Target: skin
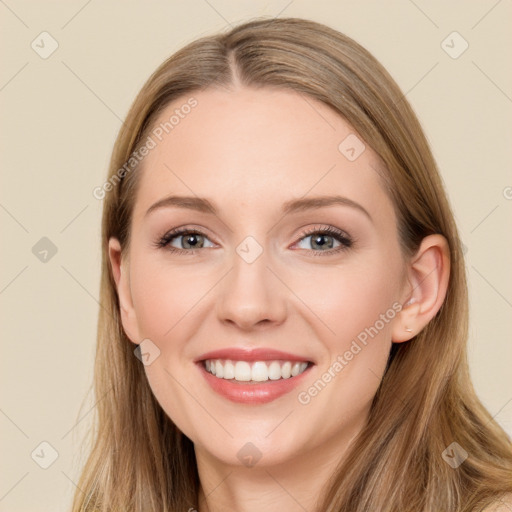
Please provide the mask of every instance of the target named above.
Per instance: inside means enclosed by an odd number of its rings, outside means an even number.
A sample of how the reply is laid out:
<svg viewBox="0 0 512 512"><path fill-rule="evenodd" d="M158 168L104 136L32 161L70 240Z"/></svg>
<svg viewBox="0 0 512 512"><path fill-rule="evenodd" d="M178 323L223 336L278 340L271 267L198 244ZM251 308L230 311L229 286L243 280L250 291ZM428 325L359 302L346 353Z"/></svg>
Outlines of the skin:
<svg viewBox="0 0 512 512"><path fill-rule="evenodd" d="M354 161L349 161L337 147L354 130L328 106L289 90L236 88L231 91L209 89L193 95L199 103L145 159L133 214L129 251L121 257L119 241L110 239L109 253L119 295L124 329L134 344L150 338L161 353L145 370L153 393L170 418L194 442L201 484L200 511L312 511L325 483L366 420L370 404L383 375L392 341L405 343L417 334L439 310L445 297L449 273L448 244L440 234L426 237L415 255L407 260L400 249L394 208L380 181L377 156L369 147ZM213 392L192 361L207 351L234 346L270 347L305 356L316 363L303 385L271 403L256 405L234 403ZM414 303L403 307L325 387L305 405L299 402L297 394L309 388L349 347L358 334L374 324L395 303L404 304L413 297ZM340 204L281 216L282 205L291 199L335 194L349 198L365 208L372 219L356 208ZM204 233L194 254L177 254L155 245L167 231L177 227L195 228ZM146 215L150 206L170 194L205 197L218 209L217 215L174 207L159 208ZM324 247L317 247L305 229L324 229L331 226L352 236L352 247L334 253L340 242L326 235ZM262 248L262 254L250 265L235 250L247 236L252 236ZM246 467L236 454L250 441L262 455L253 467ZM168 105L157 124L168 119L185 98ZM171 246L187 250L187 237L176 237Z"/></svg>

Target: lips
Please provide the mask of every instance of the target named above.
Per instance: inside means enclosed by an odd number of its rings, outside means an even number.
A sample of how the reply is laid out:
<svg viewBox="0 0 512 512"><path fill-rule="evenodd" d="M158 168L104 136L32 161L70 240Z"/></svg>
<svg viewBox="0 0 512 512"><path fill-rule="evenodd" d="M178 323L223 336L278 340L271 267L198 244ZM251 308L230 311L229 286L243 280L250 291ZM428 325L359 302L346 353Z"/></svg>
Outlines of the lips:
<svg viewBox="0 0 512 512"><path fill-rule="evenodd" d="M245 349L236 347L217 350L203 354L194 361L202 375L213 391L233 402L252 404L263 404L274 400L290 392L301 382L306 378L315 363L307 356L298 355L268 348ZM223 374L229 369L232 375Z"/></svg>
<svg viewBox="0 0 512 512"><path fill-rule="evenodd" d="M257 348L251 349L247 348L233 347L208 352L198 357L194 362L199 362L207 360L226 359L238 361L245 361L249 362L256 361L266 361L279 360L316 363L309 357L281 351L269 348Z"/></svg>

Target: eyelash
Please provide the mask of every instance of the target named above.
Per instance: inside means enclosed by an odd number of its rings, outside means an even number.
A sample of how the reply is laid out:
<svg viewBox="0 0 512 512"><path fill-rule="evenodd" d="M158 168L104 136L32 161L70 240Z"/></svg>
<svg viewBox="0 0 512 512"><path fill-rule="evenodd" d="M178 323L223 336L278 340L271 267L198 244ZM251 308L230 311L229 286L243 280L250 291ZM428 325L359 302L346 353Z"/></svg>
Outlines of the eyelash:
<svg viewBox="0 0 512 512"><path fill-rule="evenodd" d="M311 228L303 233L298 241L314 234L326 234L332 237L342 244L338 247L327 251L322 251L308 250L316 256L337 254L350 248L354 244L353 240L349 235L338 229L330 227L319 227ZM166 248L171 252L177 254L183 254L192 255L202 249L182 249L168 246L173 239L186 234L194 234L207 237L207 235L196 229L178 228L168 232L155 243L156 248Z"/></svg>

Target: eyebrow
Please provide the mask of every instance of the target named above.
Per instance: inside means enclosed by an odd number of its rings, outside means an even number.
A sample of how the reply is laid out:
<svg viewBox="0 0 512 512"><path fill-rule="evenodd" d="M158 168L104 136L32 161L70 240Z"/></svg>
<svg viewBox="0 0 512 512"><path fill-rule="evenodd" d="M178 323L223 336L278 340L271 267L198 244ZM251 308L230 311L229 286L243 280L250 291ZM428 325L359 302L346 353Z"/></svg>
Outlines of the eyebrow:
<svg viewBox="0 0 512 512"><path fill-rule="evenodd" d="M349 206L363 213L370 221L374 221L368 211L360 204L348 198L337 195L332 196L320 196L308 198L293 199L288 201L283 204L282 211L283 215L336 205ZM182 196L170 195L154 203L147 211L145 216L158 209L163 208L176 207L216 215L218 214L217 210L210 201L205 198L190 196Z"/></svg>

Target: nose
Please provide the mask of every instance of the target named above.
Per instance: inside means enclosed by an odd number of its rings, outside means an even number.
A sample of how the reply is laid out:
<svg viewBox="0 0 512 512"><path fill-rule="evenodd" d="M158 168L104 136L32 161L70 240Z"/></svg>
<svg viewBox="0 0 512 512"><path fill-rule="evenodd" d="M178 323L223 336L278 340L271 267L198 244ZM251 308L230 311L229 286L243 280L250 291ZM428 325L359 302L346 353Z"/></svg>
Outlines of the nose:
<svg viewBox="0 0 512 512"><path fill-rule="evenodd" d="M268 328L272 325L280 325L286 319L286 289L275 275L275 269L269 270L268 265L269 261L264 250L261 255L254 261L250 263L246 261L235 252L233 258L233 267L220 284L219 292L216 303L217 314L220 321L226 324L236 325L240 329L245 331Z"/></svg>

